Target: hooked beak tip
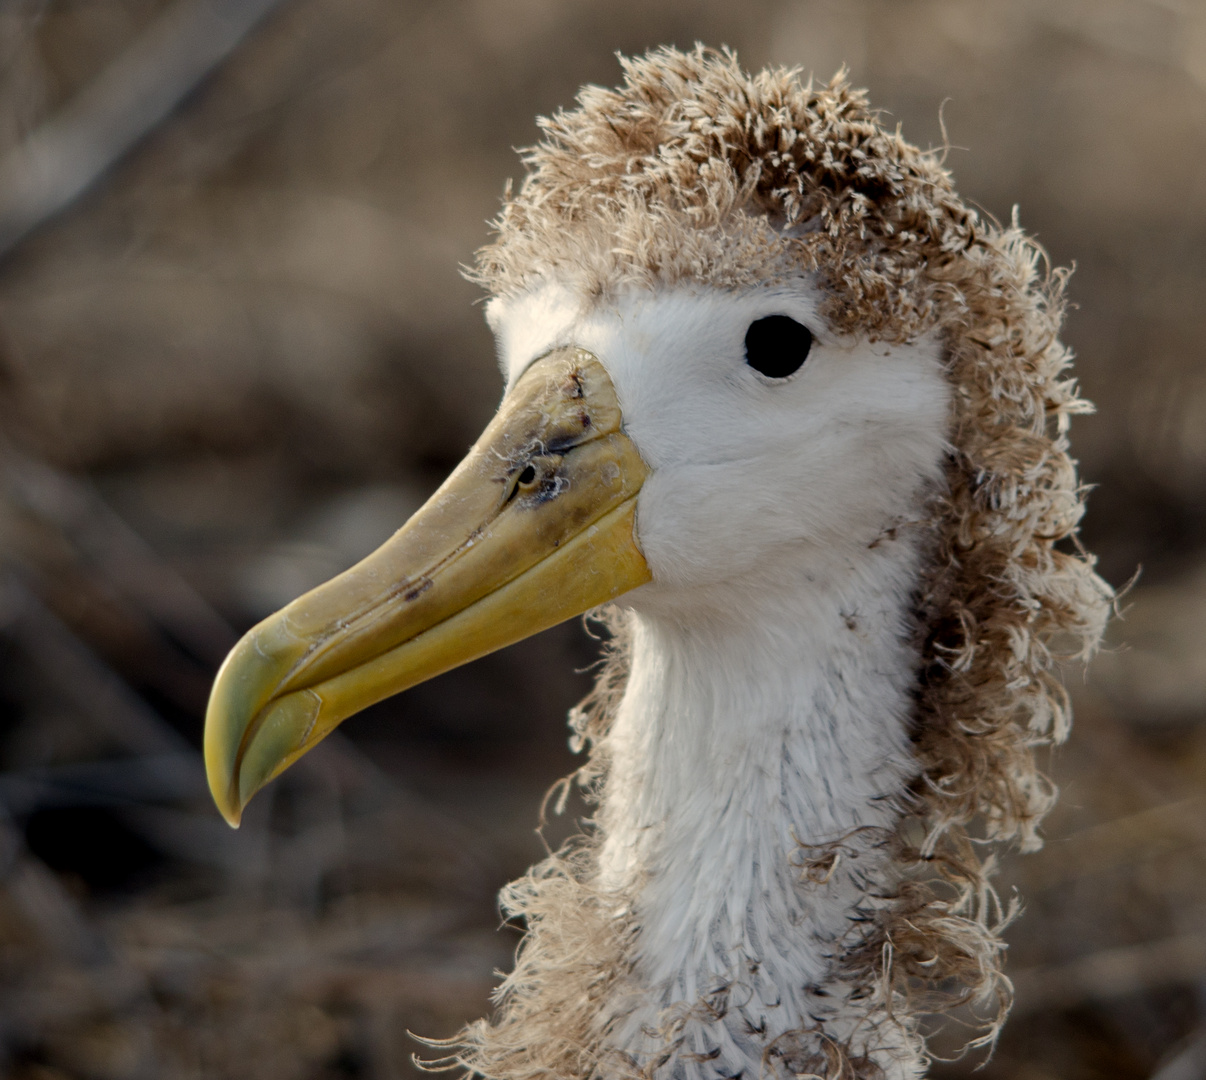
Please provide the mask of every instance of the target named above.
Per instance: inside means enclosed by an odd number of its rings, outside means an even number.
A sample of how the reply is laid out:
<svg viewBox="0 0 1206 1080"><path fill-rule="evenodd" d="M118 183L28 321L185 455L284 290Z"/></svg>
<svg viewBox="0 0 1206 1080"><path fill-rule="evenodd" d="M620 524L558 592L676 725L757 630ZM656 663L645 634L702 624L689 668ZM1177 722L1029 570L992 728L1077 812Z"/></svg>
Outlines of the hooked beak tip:
<svg viewBox="0 0 1206 1080"><path fill-rule="evenodd" d="M614 385L596 357L571 347L539 360L516 386L467 458L413 519L373 555L252 628L236 646L217 675L206 717L204 748L211 793L224 819L235 828L252 796L335 729L347 717L392 694L586 611L650 580L651 573L636 540L636 498L648 469L624 431ZM500 489L511 493L500 506Z"/></svg>

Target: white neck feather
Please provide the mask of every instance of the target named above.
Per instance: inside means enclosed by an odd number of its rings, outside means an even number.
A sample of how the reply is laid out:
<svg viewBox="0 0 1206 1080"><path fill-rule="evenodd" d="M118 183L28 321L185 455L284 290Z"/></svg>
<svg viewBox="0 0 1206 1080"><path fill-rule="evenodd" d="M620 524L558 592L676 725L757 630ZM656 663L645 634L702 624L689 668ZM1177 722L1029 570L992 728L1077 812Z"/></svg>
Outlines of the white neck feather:
<svg viewBox="0 0 1206 1080"><path fill-rule="evenodd" d="M588 1046L600 1031L604 1048L627 1053L658 1080L771 1075L762 1054L797 1033L802 1052L780 1062L796 1073L831 1071L807 1049L840 1044L850 1056L874 1059L862 1073L898 1080L919 1074L920 1057L906 1031L887 1022L866 980L846 983L837 957L858 940L859 920L891 890L894 863L886 843L901 813L901 797L917 768L907 739L912 685L919 663L910 616L921 560L921 531L903 524L925 516L930 494L941 484L951 394L936 333L902 345L836 334L821 317L824 296L804 279L746 290L681 287L588 298L554 281L489 308L510 382L552 345L573 343L597 355L614 383L628 435L651 470L640 491L635 529L654 579L621 599L632 611L634 637L628 688L599 747L606 772L601 794L597 881L617 902L627 953L608 968L617 988L609 1005L594 1009L599 971L559 981L555 972L582 968L567 916L515 901L536 929L513 985L574 988L555 1007L590 1014ZM808 359L790 378L770 379L747 363L747 330L757 320L777 314L811 329ZM842 860L819 874L808 862L837 855ZM554 903L535 883L526 895Z"/></svg>
<svg viewBox="0 0 1206 1080"><path fill-rule="evenodd" d="M632 897L638 926L636 976L645 989L644 1000L614 1028L615 1046L643 1058L656 1051L665 1008L693 1004L732 987L724 1018L698 1014L688 1025L675 1076L761 1075L761 1053L776 1035L813 1026L810 1016L827 1011L826 1030L840 1037L841 1017L831 1014L843 987L834 985L833 960L871 891L890 876L890 858L881 843L900 815L900 795L916 771L906 734L910 690L917 664L908 615L918 567L917 544L897 539L861 553L861 566L839 551L786 579L781 571L800 563L799 553L776 562L775 573L699 597L699 607L684 614L641 604L633 613L632 667L628 686L603 748L611 764L600 810L600 883ZM808 875L808 859L840 855L836 865ZM912 1075L898 1060L888 1075ZM706 1063L688 1059L717 1051Z"/></svg>

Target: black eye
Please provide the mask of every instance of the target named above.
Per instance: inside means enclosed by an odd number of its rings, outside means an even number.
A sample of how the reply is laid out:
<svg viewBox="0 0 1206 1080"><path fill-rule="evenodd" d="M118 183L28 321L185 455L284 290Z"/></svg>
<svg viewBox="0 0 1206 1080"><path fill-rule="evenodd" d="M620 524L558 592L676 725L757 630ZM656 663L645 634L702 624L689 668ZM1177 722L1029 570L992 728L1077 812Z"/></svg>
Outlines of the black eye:
<svg viewBox="0 0 1206 1080"><path fill-rule="evenodd" d="M813 342L811 330L789 317L778 314L755 320L749 327L745 338L746 362L753 368L769 378L782 379L791 375L799 369L807 358Z"/></svg>

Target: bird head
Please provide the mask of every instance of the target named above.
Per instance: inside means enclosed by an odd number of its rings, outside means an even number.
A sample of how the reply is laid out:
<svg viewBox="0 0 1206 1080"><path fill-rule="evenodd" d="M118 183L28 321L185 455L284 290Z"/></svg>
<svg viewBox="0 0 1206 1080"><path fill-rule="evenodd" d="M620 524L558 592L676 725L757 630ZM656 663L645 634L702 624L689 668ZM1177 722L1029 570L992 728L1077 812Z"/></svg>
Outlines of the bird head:
<svg viewBox="0 0 1206 1080"><path fill-rule="evenodd" d="M206 719L205 752L214 801L234 825L251 795L356 711L427 678L606 602L645 606L683 618L716 617L780 594L785 576L857 564L901 523L925 521L929 562L913 585L925 644L916 719L919 768L931 778L934 815L954 824L983 813L997 836L1031 837L1046 797L1029 761L1034 740L1061 727L1061 697L1049 678L1047 640L1060 632L1095 641L1109 596L1084 555L1054 546L1074 532L1083 506L1064 438L1067 417L1081 408L1058 337L1061 279L1039 279L1039 251L1019 230L984 222L958 198L939 159L890 132L842 77L818 88L783 69L746 76L729 53L659 50L626 64L620 89L585 88L576 108L542 121L543 140L527 154L528 178L506 204L474 274L493 296L487 310L508 387L498 414L450 478L380 551L249 631L219 671Z"/></svg>

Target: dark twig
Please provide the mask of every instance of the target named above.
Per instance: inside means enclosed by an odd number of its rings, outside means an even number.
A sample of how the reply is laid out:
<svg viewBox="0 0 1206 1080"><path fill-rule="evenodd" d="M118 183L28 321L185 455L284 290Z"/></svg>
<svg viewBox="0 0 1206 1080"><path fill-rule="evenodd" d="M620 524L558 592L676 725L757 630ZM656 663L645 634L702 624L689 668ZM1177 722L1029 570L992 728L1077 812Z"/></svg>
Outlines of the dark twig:
<svg viewBox="0 0 1206 1080"><path fill-rule="evenodd" d="M187 741L173 729L27 588L16 573L10 571L0 583L4 594L3 605L9 618L3 632L21 646L32 667L52 686L63 701L99 726L109 738L135 754L180 754L195 753Z"/></svg>
<svg viewBox="0 0 1206 1080"><path fill-rule="evenodd" d="M190 584L151 549L149 545L116 514L87 481L7 449L5 477L9 498L19 507L55 529L100 570L106 581L200 659L215 668L236 641L235 631Z"/></svg>

